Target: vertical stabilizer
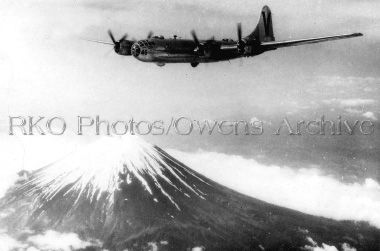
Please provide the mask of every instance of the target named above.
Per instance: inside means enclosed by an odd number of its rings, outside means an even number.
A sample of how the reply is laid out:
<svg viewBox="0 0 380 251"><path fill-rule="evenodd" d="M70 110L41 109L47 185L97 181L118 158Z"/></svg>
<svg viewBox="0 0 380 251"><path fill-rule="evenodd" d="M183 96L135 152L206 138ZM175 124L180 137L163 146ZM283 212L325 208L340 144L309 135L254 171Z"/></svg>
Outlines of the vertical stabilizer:
<svg viewBox="0 0 380 251"><path fill-rule="evenodd" d="M250 39L254 39L261 42L267 42L274 41L275 39L274 35L273 30L272 16L270 8L268 6L264 6L261 12L259 22L256 27L254 31L247 37Z"/></svg>

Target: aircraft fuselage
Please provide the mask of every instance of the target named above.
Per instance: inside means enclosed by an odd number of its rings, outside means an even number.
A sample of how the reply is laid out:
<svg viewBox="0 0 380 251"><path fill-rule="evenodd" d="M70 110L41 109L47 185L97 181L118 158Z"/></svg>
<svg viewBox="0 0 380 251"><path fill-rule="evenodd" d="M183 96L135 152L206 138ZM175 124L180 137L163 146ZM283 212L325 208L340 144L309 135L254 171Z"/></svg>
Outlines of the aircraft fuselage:
<svg viewBox="0 0 380 251"><path fill-rule="evenodd" d="M204 46L201 51L197 52L197 45L193 40L172 38L174 39L169 39L154 37L149 39L141 40L133 44L131 50L131 54L137 59L144 62L154 62L160 65L167 63L205 63L229 60L249 55L253 56L255 53L251 50L250 54L244 53L240 53L236 48L236 42L231 39L226 39L218 41L216 40L210 40L200 41ZM256 50L257 54L259 54L259 50ZM247 46L246 50L250 48Z"/></svg>

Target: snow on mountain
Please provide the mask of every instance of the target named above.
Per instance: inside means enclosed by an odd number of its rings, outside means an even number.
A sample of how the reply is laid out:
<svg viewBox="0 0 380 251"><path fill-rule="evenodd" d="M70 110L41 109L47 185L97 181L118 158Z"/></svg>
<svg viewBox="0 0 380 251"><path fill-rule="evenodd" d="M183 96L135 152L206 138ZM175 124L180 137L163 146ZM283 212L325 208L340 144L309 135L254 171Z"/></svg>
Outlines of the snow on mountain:
<svg viewBox="0 0 380 251"><path fill-rule="evenodd" d="M184 168L185 174L180 171L174 166L168 165L164 158L164 156L173 160L169 155L164 154L152 145L135 136L128 136L126 137L110 137L104 138L52 164L37 171L29 181L24 184L23 189L28 196L37 195L37 201L48 201L53 199L60 191L65 190L63 197L74 194L76 198L73 202L73 207L83 197L92 201L98 201L102 195L106 196L105 202L107 206L112 207L114 203L114 192L119 189L120 184L124 179L128 185L133 181L141 183L146 191L152 196L152 200L158 201L151 187L155 186L178 210L182 210L172 197L162 186L163 181L177 190L182 192L188 196L190 194L204 199L204 193L195 186L193 187L184 180L185 175L191 175L202 181L202 179L198 177L188 169ZM168 177L172 176L176 182L174 182ZM148 182L149 178L154 182Z"/></svg>

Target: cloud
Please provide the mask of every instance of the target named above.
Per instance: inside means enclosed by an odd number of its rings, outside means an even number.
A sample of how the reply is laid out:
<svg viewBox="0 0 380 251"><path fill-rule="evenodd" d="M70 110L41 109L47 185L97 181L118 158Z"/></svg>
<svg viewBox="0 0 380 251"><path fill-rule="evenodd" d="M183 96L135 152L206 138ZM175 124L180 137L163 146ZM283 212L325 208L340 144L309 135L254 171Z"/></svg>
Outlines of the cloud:
<svg viewBox="0 0 380 251"><path fill-rule="evenodd" d="M17 240L12 237L6 233L0 233L0 251L11 251L15 250L32 251L44 251L49 250L70 251L88 247L100 247L100 241L92 241L88 242L80 239L77 234L73 233L62 233L51 230L49 230L44 233L30 236L24 240Z"/></svg>
<svg viewBox="0 0 380 251"><path fill-rule="evenodd" d="M342 246L342 250L345 251L356 251L358 250L354 247L352 247L347 243L343 243Z"/></svg>
<svg viewBox="0 0 380 251"><path fill-rule="evenodd" d="M322 243L322 246L318 246L318 243L314 241L311 237L306 237L306 240L312 245L305 245L304 249L306 250L313 251L338 251L338 250L335 246L331 246L324 243Z"/></svg>
<svg viewBox="0 0 380 251"><path fill-rule="evenodd" d="M363 109L361 109L357 107L352 107L354 108L349 107L344 110L348 113L356 115L360 115L364 117L372 120L377 121L378 119L374 112L370 111L368 111L363 113Z"/></svg>
<svg viewBox="0 0 380 251"><path fill-rule="evenodd" d="M362 116L363 116L370 119L377 121L378 119L373 112L369 111L362 114Z"/></svg>
<svg viewBox="0 0 380 251"><path fill-rule="evenodd" d="M335 246L331 246L327 244L323 243L322 242L322 246L316 246L318 245L312 246L307 245L303 248L306 250L313 251L338 251L338 250ZM345 251L357 251L357 249L353 247L352 247L348 244L347 243L343 243L342 246L342 250Z"/></svg>
<svg viewBox="0 0 380 251"><path fill-rule="evenodd" d="M374 103L377 101L370 99L363 99L357 98L359 99L344 99L338 100L339 102L342 106L356 106L369 105Z"/></svg>
<svg viewBox="0 0 380 251"><path fill-rule="evenodd" d="M3 251L8 251L21 249L26 247L26 245L21 243L8 235L4 233L0 233L0 250Z"/></svg>
<svg viewBox="0 0 380 251"><path fill-rule="evenodd" d="M338 251L338 250L335 246L331 246L324 243L323 242L321 247L317 246L315 247L309 246L305 246L305 250L314 251Z"/></svg>
<svg viewBox="0 0 380 251"><path fill-rule="evenodd" d="M190 251L202 251L207 250L202 246L198 247L191 248L193 249Z"/></svg>
<svg viewBox="0 0 380 251"><path fill-rule="evenodd" d="M351 89L357 87L361 87L369 85L375 85L379 83L380 79L378 78L367 76L369 77L361 77L351 76L347 77L337 76L319 76L318 79L317 85L323 84L331 88L332 87L336 88L337 87L341 87L347 89L347 88ZM368 88L367 90L364 91L368 91Z"/></svg>
<svg viewBox="0 0 380 251"><path fill-rule="evenodd" d="M362 113L362 109L354 108L348 108L344 110L347 112L353 114L361 114Z"/></svg>
<svg viewBox="0 0 380 251"><path fill-rule="evenodd" d="M333 98L335 99L324 100L323 102L327 104L337 104L342 107L355 107L369 105L375 104L377 102L373 99L365 99L361 98L349 99L343 99Z"/></svg>
<svg viewBox="0 0 380 251"><path fill-rule="evenodd" d="M317 242L315 242L312 238L308 236L306 239L311 245L305 245L304 249L306 250L313 251L338 251L338 250L335 246L331 246L327 244L323 243L322 244L320 247ZM340 248L344 251L356 251L356 248L352 247L347 243L343 243Z"/></svg>
<svg viewBox="0 0 380 251"><path fill-rule="evenodd" d="M44 234L32 236L27 239L27 242L31 243L34 246L40 249L45 250L53 250L70 251L74 249L78 249L87 247L92 245L92 243L84 241L79 238L77 234L73 233L60 233L55 231L49 230L44 233Z"/></svg>
<svg viewBox="0 0 380 251"><path fill-rule="evenodd" d="M244 158L240 156L201 151L194 153L187 153L174 150L169 150L171 154L198 172L219 183L244 194L275 204L317 216L321 216L338 220L344 220L367 221L371 224L380 228L380 186L374 179L366 179L363 184L356 183L346 184L339 181L332 177L323 174L320 170L315 168L309 169L304 168L298 170L285 166L268 165L262 164L253 159Z"/></svg>

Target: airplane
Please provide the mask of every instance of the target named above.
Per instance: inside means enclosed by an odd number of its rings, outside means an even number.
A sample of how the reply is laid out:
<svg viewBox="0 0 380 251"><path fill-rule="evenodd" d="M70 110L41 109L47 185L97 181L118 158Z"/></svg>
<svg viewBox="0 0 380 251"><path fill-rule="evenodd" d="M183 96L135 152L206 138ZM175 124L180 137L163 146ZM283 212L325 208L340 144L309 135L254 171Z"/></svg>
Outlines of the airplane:
<svg viewBox="0 0 380 251"><path fill-rule="evenodd" d="M237 23L237 41L230 39L215 40L214 38L206 40L199 40L194 29L191 33L193 39L182 39L175 36L172 38L165 38L162 36L154 36L151 31L145 39L137 41L133 40L127 40L127 35L124 35L121 39L117 40L109 29L108 33L112 42L101 41L97 40L87 40L90 41L114 46L114 50L117 54L125 56L132 56L143 62L150 62L155 63L159 66L163 66L167 63L190 63L192 67L196 67L201 63L209 63L221 61L228 61L236 58L257 56L265 52L275 50L279 48L302 45L363 36L363 33L356 33L304 39L284 41L276 41L274 36L271 10L267 5L262 8L260 19L254 31L245 37L242 37L242 27L241 23Z"/></svg>

